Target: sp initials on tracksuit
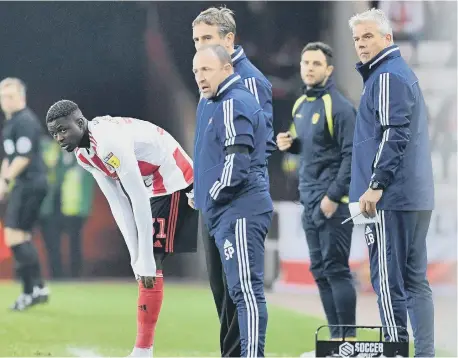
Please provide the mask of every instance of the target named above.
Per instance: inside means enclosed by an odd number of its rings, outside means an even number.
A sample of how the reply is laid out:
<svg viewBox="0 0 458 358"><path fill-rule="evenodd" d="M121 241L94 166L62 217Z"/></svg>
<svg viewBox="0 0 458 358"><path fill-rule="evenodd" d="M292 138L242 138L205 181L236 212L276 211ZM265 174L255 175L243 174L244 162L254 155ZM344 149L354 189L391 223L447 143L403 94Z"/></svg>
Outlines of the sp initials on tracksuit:
<svg viewBox="0 0 458 358"><path fill-rule="evenodd" d="M262 110L255 98L246 87L238 74L233 74L220 84L216 96L208 101L200 101L197 111L197 132L194 151L194 196L196 208L201 211L210 234L214 237L220 254L230 295L237 307L241 339L242 357L258 357L264 355L265 334L267 323L267 311L264 293L264 240L271 222L273 207L266 180L266 121ZM232 151L231 148L246 148L246 151Z"/></svg>

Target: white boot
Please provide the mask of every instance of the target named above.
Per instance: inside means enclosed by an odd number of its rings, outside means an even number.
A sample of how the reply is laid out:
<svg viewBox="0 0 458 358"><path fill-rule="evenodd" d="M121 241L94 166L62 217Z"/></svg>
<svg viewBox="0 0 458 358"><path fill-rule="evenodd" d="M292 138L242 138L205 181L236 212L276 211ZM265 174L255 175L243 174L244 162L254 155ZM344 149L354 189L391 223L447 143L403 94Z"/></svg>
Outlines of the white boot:
<svg viewBox="0 0 458 358"><path fill-rule="evenodd" d="M133 351L131 353L128 357L153 357L153 348L140 348L134 347Z"/></svg>

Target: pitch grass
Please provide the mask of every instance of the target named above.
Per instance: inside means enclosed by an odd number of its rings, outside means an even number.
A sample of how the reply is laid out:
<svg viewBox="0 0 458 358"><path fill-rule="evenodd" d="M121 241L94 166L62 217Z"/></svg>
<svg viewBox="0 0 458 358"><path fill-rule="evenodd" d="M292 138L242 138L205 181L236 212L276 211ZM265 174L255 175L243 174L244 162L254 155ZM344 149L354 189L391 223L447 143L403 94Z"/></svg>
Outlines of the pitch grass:
<svg viewBox="0 0 458 358"><path fill-rule="evenodd" d="M49 304L37 306L25 312L8 312L7 308L15 299L19 291L19 286L12 283L0 283L0 356L71 356L72 348L89 351L102 356L111 356L124 357L128 355L134 343L136 327L136 308L137 286L133 283L101 283L60 283L51 285L52 296ZM189 285L166 284L164 302L157 329L155 348L155 357L176 356L218 356L219 346L219 325L212 297L208 288ZM271 356L287 356L298 357L302 352L314 350L315 331L324 321L273 306L269 306L269 322L267 336L266 355ZM377 336L371 332L360 332L360 338L372 339Z"/></svg>

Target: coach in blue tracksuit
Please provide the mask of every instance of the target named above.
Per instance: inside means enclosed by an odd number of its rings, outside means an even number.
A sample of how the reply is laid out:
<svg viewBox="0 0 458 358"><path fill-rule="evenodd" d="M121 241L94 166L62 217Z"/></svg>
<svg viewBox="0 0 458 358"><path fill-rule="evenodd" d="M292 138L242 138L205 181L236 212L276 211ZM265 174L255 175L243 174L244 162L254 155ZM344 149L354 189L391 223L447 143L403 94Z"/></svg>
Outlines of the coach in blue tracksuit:
<svg viewBox="0 0 458 358"><path fill-rule="evenodd" d="M264 240L271 222L273 207L266 180L266 125L263 112L255 98L245 86L238 74L234 73L231 58L223 46L211 45L199 49L194 57L193 70L202 96L208 99L204 106L198 106L197 117L206 126L200 126L195 142L194 173L194 192L195 208L201 210L206 226L214 240L219 252L230 296L237 308L241 342L241 357L264 357L265 336L267 323L267 311L264 293Z"/></svg>
<svg viewBox="0 0 458 358"><path fill-rule="evenodd" d="M337 89L332 79L333 65L333 52L329 46L320 42L306 44L301 54L301 76L304 83L304 93L296 102L293 108L293 119L292 132L281 133L277 134L277 143L280 150L300 155L299 184L300 199L304 207L302 219L311 261L310 270L318 287L320 296L330 329L332 339L353 338L357 335L353 328L345 330L335 325L355 325L356 294L349 266L349 259L353 226L350 221L342 226L341 222L349 216L348 197L354 128L356 112L353 106Z"/></svg>
<svg viewBox="0 0 458 358"><path fill-rule="evenodd" d="M192 23L193 39L196 50L203 46L219 44L224 47L231 57L234 70L240 76L243 83L254 96L261 107L264 114L267 129L266 134L266 159L276 150L274 138L273 125L272 92L272 86L265 76L255 67L247 57L242 47L234 45L236 30L236 24L233 11L225 7L219 8L211 7L201 12ZM219 255L214 239L208 232L203 222L201 214L201 233L206 255L206 262L211 288L221 325L220 334L220 348L222 356L240 356L240 333L238 328L237 311L235 306L229 296ZM206 123L201 122L201 118L197 116L196 131L196 138L201 126L206 126ZM199 107L206 106L207 98L201 97ZM192 198L189 203L192 207Z"/></svg>
<svg viewBox="0 0 458 358"><path fill-rule="evenodd" d="M407 327L407 311L412 325L415 343L415 356L434 357L434 312L432 294L426 275L427 267L426 238L434 202L434 191L426 108L418 79L401 56L399 48L393 44L392 30L388 21L382 11L373 9L351 17L349 23L352 30L356 50L361 62L356 65L365 83L357 116L354 140L350 192L350 201L360 203L360 211L367 217L379 216L380 222L366 226L366 241L369 248L372 284L377 294L381 318L384 325ZM386 339L393 341L405 341L407 337L404 331L389 327L385 333Z"/></svg>

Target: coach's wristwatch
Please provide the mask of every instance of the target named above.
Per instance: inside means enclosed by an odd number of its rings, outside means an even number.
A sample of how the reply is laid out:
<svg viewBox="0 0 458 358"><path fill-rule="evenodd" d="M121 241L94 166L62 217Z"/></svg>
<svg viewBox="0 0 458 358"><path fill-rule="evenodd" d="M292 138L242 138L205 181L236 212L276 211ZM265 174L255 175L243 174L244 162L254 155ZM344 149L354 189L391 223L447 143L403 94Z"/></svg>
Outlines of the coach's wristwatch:
<svg viewBox="0 0 458 358"><path fill-rule="evenodd" d="M369 184L369 188L373 189L374 190L384 190L385 188L380 182L373 180L371 180Z"/></svg>

